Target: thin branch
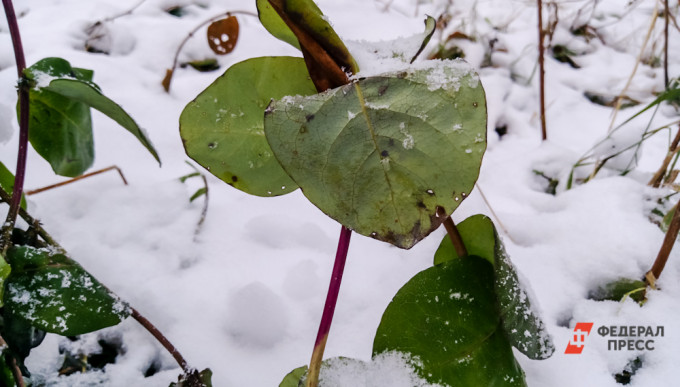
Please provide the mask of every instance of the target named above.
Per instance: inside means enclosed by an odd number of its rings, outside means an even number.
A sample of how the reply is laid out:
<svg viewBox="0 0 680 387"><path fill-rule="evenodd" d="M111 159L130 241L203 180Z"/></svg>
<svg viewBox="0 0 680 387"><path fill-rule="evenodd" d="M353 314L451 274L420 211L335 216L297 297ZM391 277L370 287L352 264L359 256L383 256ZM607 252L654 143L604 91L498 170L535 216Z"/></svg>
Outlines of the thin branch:
<svg viewBox="0 0 680 387"><path fill-rule="evenodd" d="M652 267L645 277L647 284L653 288L655 287L655 283L661 275L676 240L680 231L680 212L677 205L676 207L673 216L659 252L655 261Z"/></svg>
<svg viewBox="0 0 680 387"><path fill-rule="evenodd" d="M19 120L20 129L17 162L12 198L9 204L10 206L0 237L0 252L4 253L9 246L12 231L20 208L25 176L28 143L29 103L29 99L27 87L23 81L24 77L23 73L26 67L26 63L18 25L16 15L11 0L2 0L7 19L14 50L18 77L20 81L18 90L20 115Z"/></svg>
<svg viewBox="0 0 680 387"><path fill-rule="evenodd" d="M258 17L258 15L252 12L248 11L242 11L239 10L235 11L229 11L212 17L204 21L198 25L192 30L188 34L183 40L178 47L175 54L171 68L167 70L166 76L163 81L163 85L166 92L169 92L171 80L175 70L177 67L178 59L181 51L190 38L192 38L196 32L206 25L211 23L217 20L234 15L245 15L254 17Z"/></svg>
<svg viewBox="0 0 680 387"><path fill-rule="evenodd" d="M120 176L124 184L128 186L128 183L120 168L114 165L106 168L88 173L65 181L40 188L33 190L26 191L24 195L32 195L46 191L82 180L99 174L113 170L116 170Z"/></svg>
<svg viewBox="0 0 680 387"><path fill-rule="evenodd" d="M660 187L669 165L674 156L678 153L679 149L680 141L680 127L669 148L668 152L660 167L649 182L648 185L656 188Z"/></svg>
<svg viewBox="0 0 680 387"><path fill-rule="evenodd" d="M306 385L308 387L317 387L320 370L326 343L330 329L336 305L347 256L352 231L343 226L339 238L335 261L324 308L314 348L310 362Z"/></svg>
<svg viewBox="0 0 680 387"><path fill-rule="evenodd" d="M153 335L156 339L173 357L182 369L185 374L189 374L194 370L189 367L187 362L178 350L150 321L143 316L134 308L130 307L132 312L131 316L143 326L147 331Z"/></svg>
<svg viewBox="0 0 680 387"><path fill-rule="evenodd" d="M538 44L539 54L539 80L540 116L541 126L542 140L547 140L546 114L545 113L545 79L544 56L544 38L545 34L543 30L542 0L538 0L538 28L539 38Z"/></svg>
<svg viewBox="0 0 680 387"><path fill-rule="evenodd" d="M665 89L668 90L669 86L668 60L669 33L669 25L670 13L668 0L664 0L664 12L665 16L664 35L664 81Z"/></svg>
<svg viewBox="0 0 680 387"><path fill-rule="evenodd" d="M516 243L502 222L499 217L495 212L493 208L483 192L480 185L479 184L475 184L475 185L479 192L488 209L489 209L491 214L495 219L498 224L499 227L508 238L514 243Z"/></svg>

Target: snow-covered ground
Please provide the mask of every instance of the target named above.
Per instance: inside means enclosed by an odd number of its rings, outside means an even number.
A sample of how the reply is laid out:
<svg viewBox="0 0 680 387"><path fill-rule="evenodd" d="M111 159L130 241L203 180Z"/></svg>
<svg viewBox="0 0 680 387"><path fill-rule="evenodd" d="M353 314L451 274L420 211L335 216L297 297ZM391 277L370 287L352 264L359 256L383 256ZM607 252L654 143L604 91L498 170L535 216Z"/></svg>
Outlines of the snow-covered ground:
<svg viewBox="0 0 680 387"><path fill-rule="evenodd" d="M178 177L191 172L179 135L178 119L183 107L233 63L260 55L299 55L294 49L270 36L253 16L240 16L241 37L233 53L219 58L221 70L203 74L189 68L177 70L169 95L160 84L179 44L192 28L209 17L231 10L255 11L254 1L224 0L147 0L131 14L105 24L109 55L85 52L86 26L131 8L139 0L17 0L15 4L29 65L49 55L63 57L77 67L91 68L104 93L122 105L148 132L163 161L161 169L135 139L103 115L93 112L96 152L95 169L118 164L131 184L125 187L113 173L29 197L29 209L78 262L157 325L197 369L212 368L214 386L276 386L288 371L308 363L320 318L340 227L297 192L276 199L247 196L209 175L209 212L199 236L193 237L203 200L188 202L201 181L178 182ZM536 2L527 0L464 0L451 2L449 24L443 35L437 31L426 51L432 52L441 39L458 30L475 40L457 40L468 61L479 70L488 100L488 146L478 183L505 229L503 237L510 256L534 294L557 350L549 360L533 361L515 352L531 386L616 386L614 376L638 356L643 364L632 379L632 386L668 386L676 384L680 354L680 249L673 252L656 290L642 308L633 302L596 302L586 298L591 290L618 277L639 278L652 266L664 234L649 218L658 198L672 193L645 186L664 158L671 137L666 130L645 142L636 169L622 178L616 169L603 169L592 182L565 191L565 181L573 163L607 134L614 109L589 102L584 92L616 97L626 86L653 19L655 1L559 0L546 7L545 25L557 20L551 44L568 47L579 70L546 55L547 142L541 142L538 109ZM374 334L384 310L398 289L419 271L429 267L444 231L440 229L408 252L354 234L326 355L370 359ZM26 360L36 379L50 386L167 386L180 372L174 360L132 319L83 339L84 345L93 345L99 336L122 341L125 352L103 372L59 377L61 337L50 335ZM343 39L376 41L422 32L424 15L438 16L448 8L444 0L317 0ZM0 20L0 161L14 170L18 127L14 116L16 69L5 17ZM664 337L655 337L655 350L608 350L607 339L592 331L580 356L563 354L577 322L592 322L597 326L664 326ZM662 18L658 18L637 70L625 94L643 104L617 112L616 123L623 122L663 90L663 68L646 64L663 59ZM384 376L404 375L404 386L414 383L406 371L388 370L400 361L390 358L368 370L346 370L343 386L395 386L397 382ZM601 155L637 140L652 118L653 109L621 129L613 140L598 148ZM29 152L27 188L38 188L61 180L34 151ZM214 57L200 31L182 50L180 61ZM492 214L476 189L453 215L458 222L475 213ZM670 76L680 76L680 34L672 25L670 37ZM680 112L664 105L652 120L651 129L679 120ZM600 36L587 39L569 32L588 21ZM532 170L560 179L557 196L545 193L546 181ZM163 11L175 5L185 6L186 14L179 19ZM162 370L147 379L142 375L153 362ZM610 165L625 168L631 154ZM507 126L507 134L500 138L495 129Z"/></svg>

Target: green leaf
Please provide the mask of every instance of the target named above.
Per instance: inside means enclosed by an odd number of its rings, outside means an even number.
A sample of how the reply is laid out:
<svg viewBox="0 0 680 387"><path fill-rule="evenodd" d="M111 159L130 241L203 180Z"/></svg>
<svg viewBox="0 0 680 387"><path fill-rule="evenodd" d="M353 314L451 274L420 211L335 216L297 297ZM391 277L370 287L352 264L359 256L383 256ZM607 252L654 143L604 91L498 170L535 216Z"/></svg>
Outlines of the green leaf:
<svg viewBox="0 0 680 387"><path fill-rule="evenodd" d="M0 189L3 189L7 194L11 195L13 191L14 187L14 180L15 178L11 171L0 161ZM26 201L25 196L22 192L21 207L25 210L27 205ZM0 296L1 294L1 288L0 290ZM0 307L2 305L0 301Z"/></svg>
<svg viewBox="0 0 680 387"><path fill-rule="evenodd" d="M418 50L413 56L410 61L410 63L413 63L426 47L435 31L436 27L436 19L428 15L425 21L425 31L423 34L422 42L420 47Z"/></svg>
<svg viewBox="0 0 680 387"><path fill-rule="evenodd" d="M520 282L516 271L490 218L483 215L476 215L466 219L457 226L469 254L481 256L495 266L494 286L502 317L503 328L513 346L532 359L544 359L550 357L554 352L555 348L543 322L531 306L531 298ZM459 260L458 257L447 234L443 239L435 255L435 264Z"/></svg>
<svg viewBox="0 0 680 387"><path fill-rule="evenodd" d="M644 281L625 278L621 278L597 288L589 294L589 298L598 301L610 300L613 301L623 301L627 296L639 303L644 301L645 297L645 291L647 287Z"/></svg>
<svg viewBox="0 0 680 387"><path fill-rule="evenodd" d="M330 24L327 18L312 0L271 0L271 2L280 7L291 22L306 33L326 51L340 67L344 67L348 71L356 74L359 70L358 66L343 42L336 33Z"/></svg>
<svg viewBox="0 0 680 387"><path fill-rule="evenodd" d="M57 79L50 82L49 86L45 87L44 89L68 98L85 104L99 111L112 119L135 136L160 164L160 159L155 149L144 132L130 116L117 104L104 95L95 87L92 84L78 80L66 79Z"/></svg>
<svg viewBox="0 0 680 387"><path fill-rule="evenodd" d="M28 357L32 349L41 344L46 334L45 332L36 328L22 318L13 314L7 307L2 310L2 324L0 324L2 336L14 355L20 363L23 363L24 359Z"/></svg>
<svg viewBox="0 0 680 387"><path fill-rule="evenodd" d="M16 386L15 380L13 374L12 367L9 360L10 354L7 347L0 347L0 385L10 387Z"/></svg>
<svg viewBox="0 0 680 387"><path fill-rule="evenodd" d="M452 260L420 272L399 290L385 311L377 331L373 346L374 357L384 352L393 351L409 354L414 361L415 368L421 377L432 383L438 383L453 386L526 386L523 372L513 355L511 346L502 328L493 286L493 268L484 258L469 256L464 259Z"/></svg>
<svg viewBox="0 0 680 387"><path fill-rule="evenodd" d="M277 196L291 192L298 187L280 166L265 138L263 116L264 110L273 98L280 98L286 95L308 95L317 93L307 74L305 63L301 58L285 57L264 57L246 60L231 67L193 101L188 104L180 116L180 132L187 154L193 159L223 181L249 194L260 196Z"/></svg>
<svg viewBox="0 0 680 387"><path fill-rule="evenodd" d="M10 274L12 270L11 266L7 263L1 253L0 256L0 308L2 308L4 304L3 299L4 299L4 295L5 283Z"/></svg>
<svg viewBox="0 0 680 387"><path fill-rule="evenodd" d="M273 9L268 0L257 0L256 3L259 19L267 31L275 37L291 45L299 50L300 48L299 42L294 34L288 27L275 10Z"/></svg>
<svg viewBox="0 0 680 387"><path fill-rule="evenodd" d="M279 385L279 387L299 387L304 385L302 381L306 374L308 369L308 365L304 365L306 366L299 367L293 370L287 374Z"/></svg>
<svg viewBox="0 0 680 387"><path fill-rule="evenodd" d="M81 70L77 71L71 67L67 61L59 58L46 58L26 69L24 73L30 84L34 86L29 89L29 140L37 153L49 162L55 173L63 176L74 177L80 175L91 166L94 160L94 148L90 110L86 104L72 100L49 90L44 89L53 79L70 78L85 82L90 82L92 78L86 78L89 74ZM17 103L17 113L19 116L19 107Z"/></svg>
<svg viewBox="0 0 680 387"><path fill-rule="evenodd" d="M329 216L358 233L391 243L402 248L410 248L439 226L444 219L437 216L437 208L441 207L450 215L474 186L486 146L486 109L484 92L474 71L463 61L429 61L401 72L363 79L348 85L308 97L287 97L272 103L265 114L265 133L272 150L283 167L301 188L307 198Z"/></svg>
<svg viewBox="0 0 680 387"><path fill-rule="evenodd" d="M178 382L174 384L174 382L169 385L171 387L212 387L212 373L211 369L207 368L199 372L196 370L188 374L183 374L178 377Z"/></svg>
<svg viewBox="0 0 680 387"><path fill-rule="evenodd" d="M46 248L40 249L28 246L14 246L8 251L7 258L14 269L7 281L4 300L6 312L23 319L33 326L45 331L66 336L71 336L87 333L117 324L130 314L129 308L92 276L75 262L63 254Z"/></svg>
<svg viewBox="0 0 680 387"><path fill-rule="evenodd" d="M208 190L207 189L206 187L201 187L203 188L199 188L190 198L190 202L192 202L198 198L206 194Z"/></svg>

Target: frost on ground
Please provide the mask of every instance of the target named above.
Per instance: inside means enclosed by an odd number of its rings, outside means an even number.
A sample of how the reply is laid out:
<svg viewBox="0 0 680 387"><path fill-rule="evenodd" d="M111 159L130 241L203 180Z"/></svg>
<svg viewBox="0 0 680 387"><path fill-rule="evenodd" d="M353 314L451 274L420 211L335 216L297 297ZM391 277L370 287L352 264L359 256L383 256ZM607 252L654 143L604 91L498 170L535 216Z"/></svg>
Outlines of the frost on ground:
<svg viewBox="0 0 680 387"><path fill-rule="evenodd" d="M586 298L591 290L620 277L639 279L654 261L664 234L649 218L671 190L654 190L645 186L665 155L672 135L664 130L644 142L634 170L620 177L632 155L622 154L588 183L565 189L572 165L617 126L653 100L663 88L663 70L660 66L663 20L654 16L655 0L558 1L550 4L560 17L549 45L566 47L578 69L546 55L548 141L541 143L538 104L535 2L414 0L317 0L341 38L349 40L379 41L421 34L426 13L436 18L447 10L452 16L445 31L436 32L422 56L437 50L441 40L460 32L448 45L456 45L479 75L488 102L488 146L477 185L453 216L456 223L478 212L491 216L502 235L507 251L523 280L533 289L537 307L557 349L549 360L533 361L516 352L530 386L617 386L614 377L638 357L643 365L631 379L631 386L670 386L676 382L680 351L680 253L676 247L659 282L661 290L652 292L643 308L632 302L597 302ZM322 309L340 226L311 205L299 192L276 198L261 199L240 193L208 174L210 193L209 211L200 235L193 237L203 203L188 200L201 184L197 181L178 182L177 178L193 171L187 167L177 124L181 109L230 65L254 56L300 54L295 49L271 37L254 18L240 16L240 40L231 54L218 58L219 72L199 73L189 67L177 69L168 95L160 84L180 42L200 22L228 10L255 10L255 3L233 0L180 1L147 0L132 13L107 24L109 55L86 52L87 26L133 7L139 0L61 1L15 1L28 64L49 56L62 56L77 67L95 69L94 81L146 129L164 164L160 169L132 136L98 113L93 113L96 153L95 169L118 165L131 183L126 188L115 175L105 175L29 197L29 210L86 270L157 325L196 368L212 368L214 386L276 386L289 371L308 363ZM438 230L411 250L403 251L358 235L354 235L337 308L325 356L370 359L373 340L381 315L397 290L418 272L432 265L432 256L445 232ZM177 365L134 321L128 320L117 326L86 337L118 336L124 351L103 371L59 377L61 337L51 335L27 360L36 382L51 386L166 386L180 374ZM12 171L16 160L16 71L5 16L0 17L0 160ZM580 356L563 354L577 322L592 322L597 326L665 326L665 336L655 338L655 350L607 350L607 339L592 331ZM611 155L611 146L626 147L645 131L678 121L678 109L666 104L655 113L651 110L632 121L593 160ZM388 359L360 374L340 372L344 385L395 386L392 376L411 384L406 371L380 371L400 359ZM652 20L657 22L625 96L642 104L619 111L612 125L612 107L592 102L593 95L615 99L626 87ZM61 181L31 149L28 162L27 188L35 188ZM179 55L180 63L214 57L198 32ZM680 76L680 33L670 28L670 77ZM182 3L185 13L179 18L166 14L165 8ZM575 170L575 179L590 176L591 166ZM547 194L550 182L533 171L555 180L556 195ZM389 64L378 64L375 73L391 71ZM583 26L597 35L573 33ZM482 198L481 191L494 209L497 219Z"/></svg>

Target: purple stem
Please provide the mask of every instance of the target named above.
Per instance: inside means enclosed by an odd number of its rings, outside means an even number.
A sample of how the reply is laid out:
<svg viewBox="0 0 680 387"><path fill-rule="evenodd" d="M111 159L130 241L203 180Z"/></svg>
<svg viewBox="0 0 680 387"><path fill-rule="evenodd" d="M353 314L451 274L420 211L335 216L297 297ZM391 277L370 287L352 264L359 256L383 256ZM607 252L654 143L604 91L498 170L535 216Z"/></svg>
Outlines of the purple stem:
<svg viewBox="0 0 680 387"><path fill-rule="evenodd" d="M23 189L26 168L26 164L28 141L29 103L28 91L23 83L23 75L26 65L18 24L11 0L2 0L7 19L14 50L18 76L20 81L18 91L19 96L20 114L19 120L20 130L17 163L12 198L6 222L11 233L19 211Z"/></svg>
<svg viewBox="0 0 680 387"><path fill-rule="evenodd" d="M347 256L352 231L343 226L341 232L338 243L335 261L330 282L324 309L321 320L309 368L307 379L307 387L314 387L318 385L318 378L326 342L330 329L337 301L342 278Z"/></svg>

